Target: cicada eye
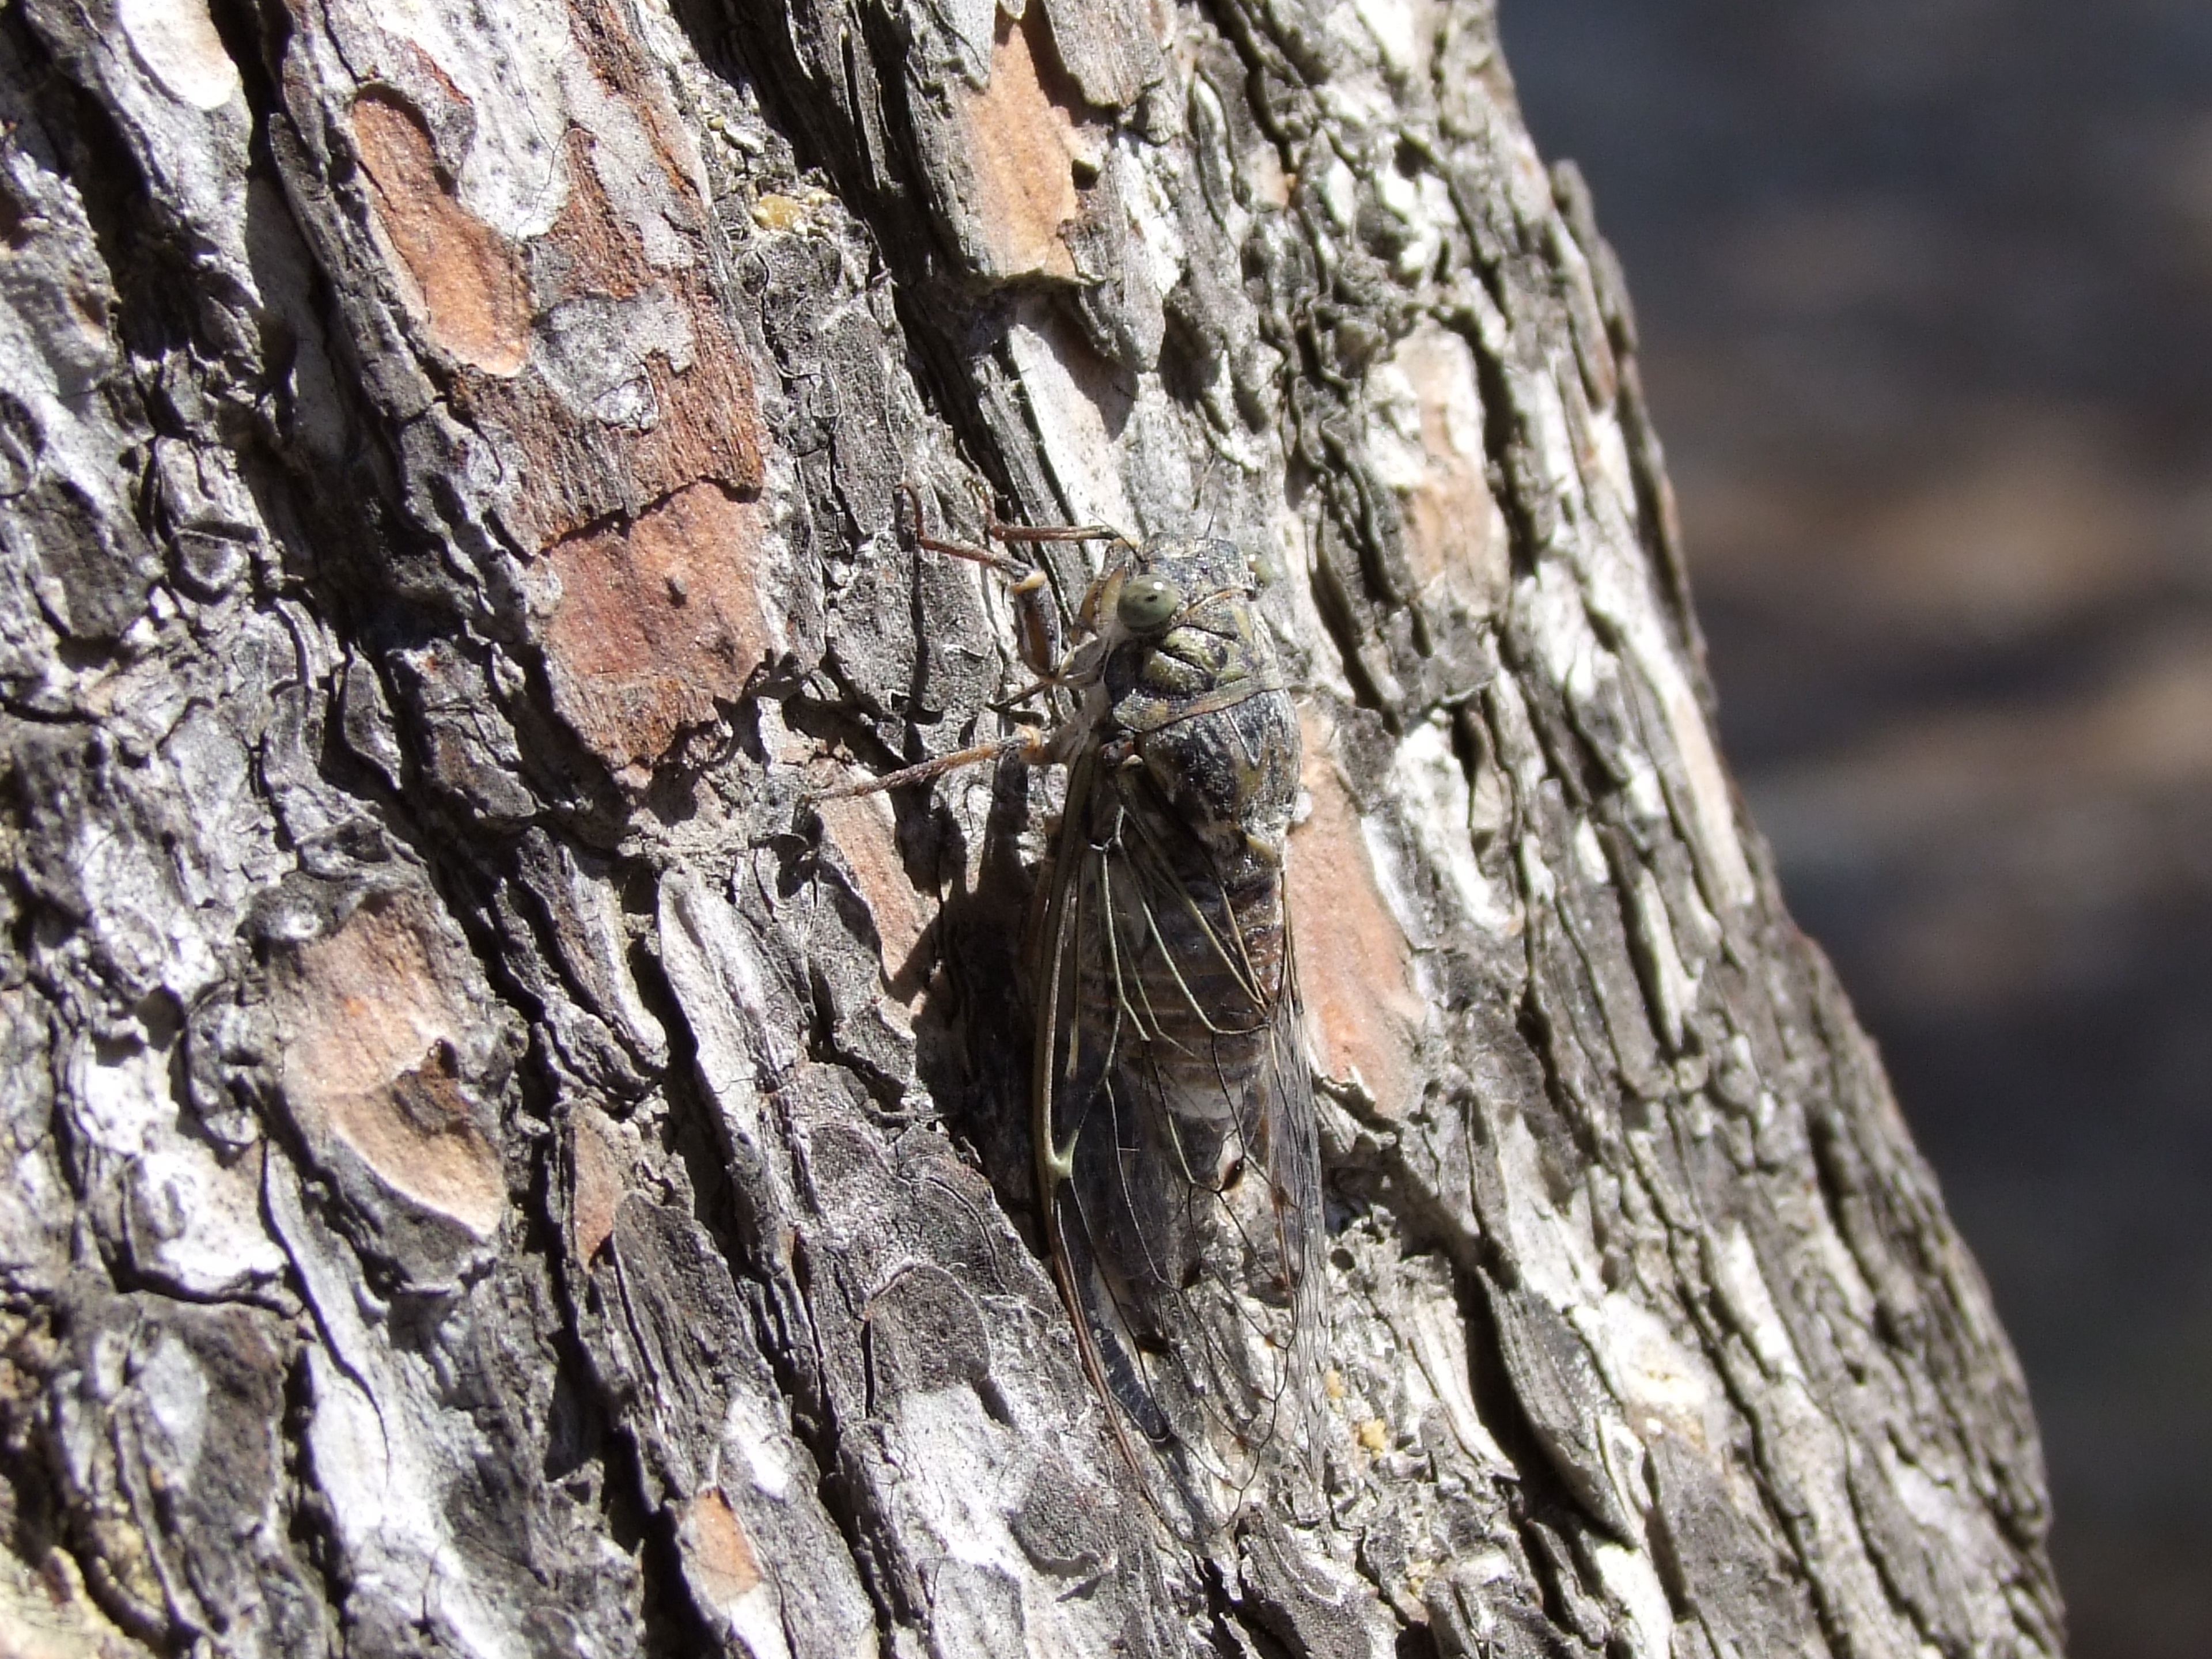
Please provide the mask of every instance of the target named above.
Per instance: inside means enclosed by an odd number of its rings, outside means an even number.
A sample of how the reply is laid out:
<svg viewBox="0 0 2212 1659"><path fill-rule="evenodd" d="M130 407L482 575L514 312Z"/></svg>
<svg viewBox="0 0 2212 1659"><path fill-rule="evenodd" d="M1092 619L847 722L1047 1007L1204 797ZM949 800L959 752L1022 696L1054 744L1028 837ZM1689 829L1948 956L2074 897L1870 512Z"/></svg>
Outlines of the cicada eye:
<svg viewBox="0 0 2212 1659"><path fill-rule="evenodd" d="M1142 574L1132 577L1123 583L1116 604L1116 616L1122 626L1135 635L1150 635L1164 631L1183 605L1183 596L1174 584L1158 575Z"/></svg>

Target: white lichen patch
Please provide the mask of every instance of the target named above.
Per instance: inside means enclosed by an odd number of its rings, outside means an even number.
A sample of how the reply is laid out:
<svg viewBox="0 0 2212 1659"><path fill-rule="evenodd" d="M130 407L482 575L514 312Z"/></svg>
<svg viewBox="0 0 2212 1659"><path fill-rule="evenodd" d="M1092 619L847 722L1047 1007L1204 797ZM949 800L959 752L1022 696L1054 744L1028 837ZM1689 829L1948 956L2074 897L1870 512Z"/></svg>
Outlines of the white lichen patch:
<svg viewBox="0 0 2212 1659"><path fill-rule="evenodd" d="M240 77L213 24L205 0L118 0L116 19L138 60L172 97L197 109L211 112L227 104L241 89Z"/></svg>
<svg viewBox="0 0 2212 1659"><path fill-rule="evenodd" d="M1471 835L1472 794L1464 768L1452 745L1449 716L1439 712L1408 734L1394 756L1389 776L1393 793L1406 803L1405 823L1425 863L1443 878L1444 890L1455 901L1460 919L1485 933L1504 938L1517 931L1518 915L1482 873L1474 856ZM1431 932L1406 892L1407 884L1401 872L1382 880L1382 889L1409 938L1422 940ZM1394 842L1369 830L1368 844L1380 872L1398 861Z"/></svg>
<svg viewBox="0 0 2212 1659"><path fill-rule="evenodd" d="M1136 518L1121 482L1122 457L1114 429L1126 425L1133 399L1113 371L1085 345L1071 327L1041 307L1029 311L1007 333L1007 351L1024 382L1034 388L1030 403L1039 416L1039 441L1073 513L1079 520L1132 531Z"/></svg>

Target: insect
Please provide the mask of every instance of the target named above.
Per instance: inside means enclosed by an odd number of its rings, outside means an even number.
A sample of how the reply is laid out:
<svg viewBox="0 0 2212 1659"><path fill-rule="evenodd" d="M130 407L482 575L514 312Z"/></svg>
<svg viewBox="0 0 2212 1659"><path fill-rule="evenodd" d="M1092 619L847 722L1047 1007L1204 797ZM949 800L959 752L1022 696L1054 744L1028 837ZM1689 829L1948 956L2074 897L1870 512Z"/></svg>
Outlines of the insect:
<svg viewBox="0 0 2212 1659"><path fill-rule="evenodd" d="M1285 842L1300 786L1297 714L1256 611L1257 584L1247 556L1224 539L1158 538L1138 545L1098 526L1026 531L984 518L987 542L1108 541L1104 567L1068 620L1078 643L1062 656L1042 566L1017 556L920 535L921 504L909 488L921 546L994 566L1012 585L1024 660L1060 714L1056 725L853 787L853 793L924 781L972 761L1009 753L1068 770L1030 954L1035 1020L1031 1109L1037 1195L1054 1273L1092 1382L1158 1449L1174 1456L1193 1495L1233 1507L1280 1450L1304 1441L1319 1320L1316 1257L1323 1231L1315 1109L1285 893Z"/></svg>

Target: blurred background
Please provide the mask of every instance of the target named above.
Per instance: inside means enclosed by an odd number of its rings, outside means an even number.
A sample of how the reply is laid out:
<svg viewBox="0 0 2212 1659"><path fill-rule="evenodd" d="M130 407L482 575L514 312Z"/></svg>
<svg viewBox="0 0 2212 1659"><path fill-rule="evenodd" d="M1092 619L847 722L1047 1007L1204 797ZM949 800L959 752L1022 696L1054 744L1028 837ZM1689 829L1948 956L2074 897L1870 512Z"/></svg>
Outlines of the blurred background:
<svg viewBox="0 0 2212 1659"><path fill-rule="evenodd" d="M1680 496L1731 760L1779 857L1794 913L1835 957L2023 1356L2045 1438L2075 1659L2212 1656L2212 0L1500 0L1508 59L1543 153L1580 161L1627 270L1644 336L1646 377Z"/></svg>

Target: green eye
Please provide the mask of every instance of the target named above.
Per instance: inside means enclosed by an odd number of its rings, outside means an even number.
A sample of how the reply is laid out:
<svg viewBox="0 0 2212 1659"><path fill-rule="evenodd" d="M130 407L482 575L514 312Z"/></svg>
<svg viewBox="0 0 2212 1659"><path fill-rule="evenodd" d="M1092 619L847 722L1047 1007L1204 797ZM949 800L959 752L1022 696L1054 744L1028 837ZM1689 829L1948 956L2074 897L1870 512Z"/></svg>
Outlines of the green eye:
<svg viewBox="0 0 2212 1659"><path fill-rule="evenodd" d="M1116 616L1122 626L1135 635L1149 635L1164 631L1183 605L1183 596L1176 586L1159 576L1146 574L1132 577L1122 585L1116 605Z"/></svg>

